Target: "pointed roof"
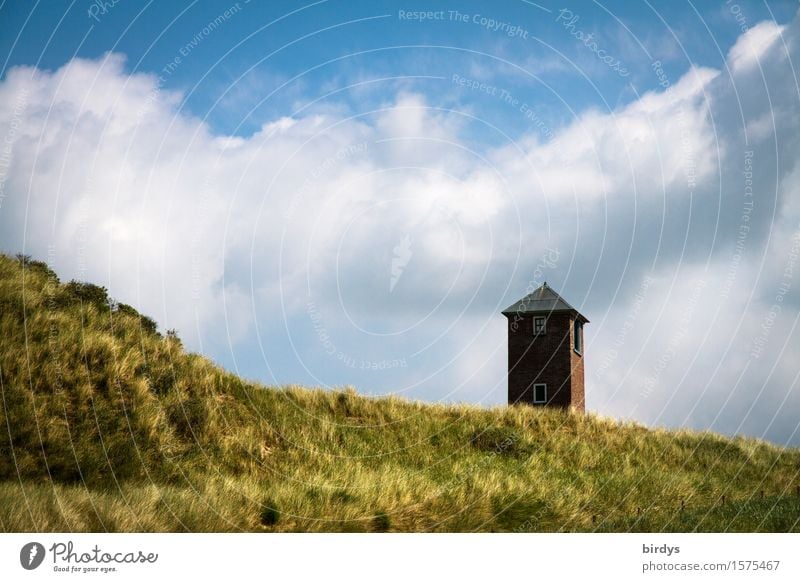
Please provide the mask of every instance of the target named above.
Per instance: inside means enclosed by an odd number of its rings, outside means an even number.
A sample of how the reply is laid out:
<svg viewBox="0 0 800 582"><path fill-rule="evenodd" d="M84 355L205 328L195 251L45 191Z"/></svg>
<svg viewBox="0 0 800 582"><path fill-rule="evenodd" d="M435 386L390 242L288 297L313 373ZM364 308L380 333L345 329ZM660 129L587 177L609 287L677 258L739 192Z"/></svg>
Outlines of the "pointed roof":
<svg viewBox="0 0 800 582"><path fill-rule="evenodd" d="M588 324L589 320L568 303L545 282L542 286L532 292L502 311L502 314L508 316L516 314L523 315L528 314L562 312L568 312L573 313L579 318Z"/></svg>

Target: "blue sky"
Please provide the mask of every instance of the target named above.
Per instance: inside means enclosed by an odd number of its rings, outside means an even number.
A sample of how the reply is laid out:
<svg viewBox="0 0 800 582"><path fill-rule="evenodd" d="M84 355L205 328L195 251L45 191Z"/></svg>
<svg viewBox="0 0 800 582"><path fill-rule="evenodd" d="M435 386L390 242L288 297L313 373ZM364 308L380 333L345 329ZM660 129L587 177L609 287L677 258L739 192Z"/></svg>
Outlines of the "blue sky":
<svg viewBox="0 0 800 582"><path fill-rule="evenodd" d="M800 444L797 275L800 100L794 62L800 41L796 2L607 3L208 2L121 2L0 3L0 135L8 146L0 159L0 249L46 258L62 277L95 281L157 319L162 329L177 328L187 346L246 376L270 384L353 385L365 393L493 405L505 402L505 323L499 311L545 280L587 315L587 405L592 411L656 425L689 426Z"/></svg>
<svg viewBox="0 0 800 582"><path fill-rule="evenodd" d="M669 76L678 78L690 63L722 69L726 53L741 32L731 5L739 6L750 24L769 18L786 23L796 11L795 2L682 4L680 9L672 2L543 3L515 2L418 3L392 2L235 2L147 3L122 0L102 11L99 2L5 2L0 27L0 54L6 55L4 71L15 65L33 65L46 69L57 69L73 57L98 58L110 51L127 55L127 70L160 73L204 28L228 10L234 11L207 40L201 40L165 80L162 86L186 93L185 109L208 120L216 131L246 135L318 94L309 88L358 82L365 73L371 78L427 75L440 78L426 81L405 80L402 84L433 92L448 88L452 72L480 67L486 78L502 59L525 68L548 86L521 72L503 71L505 87L522 98L546 104L552 116L562 124L587 107L613 108L657 87L658 80L649 68L653 60L660 60ZM578 17L575 29L595 35L600 45L631 72L625 78L600 69L591 52L555 22L565 9ZM476 93L460 95L460 101L473 103L483 111L493 108L511 126L508 110ZM522 28L527 38L490 30L481 17ZM356 108L363 107L363 96L344 91L327 101ZM379 102L400 83L387 81L373 85L372 102ZM442 13L440 19L420 21L399 14L424 10ZM265 101L264 94L299 76ZM455 14L468 15L466 23Z"/></svg>

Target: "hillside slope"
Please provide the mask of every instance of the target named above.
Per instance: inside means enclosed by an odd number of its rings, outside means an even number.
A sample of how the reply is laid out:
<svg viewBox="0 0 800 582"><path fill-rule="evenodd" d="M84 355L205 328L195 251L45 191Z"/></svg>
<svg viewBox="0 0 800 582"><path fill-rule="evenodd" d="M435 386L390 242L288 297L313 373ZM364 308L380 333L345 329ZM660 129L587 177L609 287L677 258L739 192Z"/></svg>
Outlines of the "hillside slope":
<svg viewBox="0 0 800 582"><path fill-rule="evenodd" d="M709 433L655 431L596 417L519 407L488 410L475 407L431 405L394 398L367 399L350 390L337 392L288 387L275 389L244 382L197 355L186 353L174 333L159 334L153 321L128 306L109 301L103 288L83 283L61 283L43 263L0 255L0 530L13 531L800 531L800 452L749 439L729 439Z"/></svg>

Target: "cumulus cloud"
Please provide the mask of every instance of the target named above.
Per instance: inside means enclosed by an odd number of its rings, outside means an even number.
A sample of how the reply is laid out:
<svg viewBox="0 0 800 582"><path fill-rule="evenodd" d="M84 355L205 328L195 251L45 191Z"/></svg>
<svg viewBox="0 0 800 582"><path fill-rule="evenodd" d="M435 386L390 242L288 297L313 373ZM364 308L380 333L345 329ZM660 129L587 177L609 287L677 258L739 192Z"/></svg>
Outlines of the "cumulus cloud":
<svg viewBox="0 0 800 582"><path fill-rule="evenodd" d="M76 59L56 71L17 67L0 84L0 135L9 136L9 160L3 178L0 243L5 250L49 258L64 277L86 279L108 286L112 295L155 316L164 328L177 327L187 344L264 381L304 381L328 385L353 382L369 393L398 392L418 398L504 402L505 324L498 311L522 295L531 279L548 280L593 320L586 330L588 405L595 410L663 424L742 432L796 443L797 364L787 350L798 340L795 251L800 213L797 201L797 97L778 38L797 39L797 21L784 27L764 22L743 35L728 54L728 72L690 66L680 79L661 78L662 88L614 111L587 110L549 136L525 132L515 142L490 148L467 138L470 117L437 106L436 96L404 89L372 112L333 107L273 120L248 137L216 135L205 122L181 109L182 95L161 89L155 75L127 71L123 56L111 54L97 60ZM749 61L762 65L761 85L753 82ZM543 254L558 257L533 274Z"/></svg>
<svg viewBox="0 0 800 582"><path fill-rule="evenodd" d="M785 28L773 21L764 21L754 26L741 35L735 44L728 52L727 59L729 65L735 72L740 72L756 66L764 59L767 53L780 37Z"/></svg>

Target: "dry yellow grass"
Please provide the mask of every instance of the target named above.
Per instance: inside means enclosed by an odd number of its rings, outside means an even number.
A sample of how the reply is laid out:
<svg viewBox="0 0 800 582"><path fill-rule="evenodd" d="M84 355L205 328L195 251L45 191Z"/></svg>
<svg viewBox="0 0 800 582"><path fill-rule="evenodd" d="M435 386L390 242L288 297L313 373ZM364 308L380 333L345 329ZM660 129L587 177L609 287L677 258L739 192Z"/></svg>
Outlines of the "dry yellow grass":
<svg viewBox="0 0 800 582"><path fill-rule="evenodd" d="M800 452L749 439L729 439L712 433L668 432L602 418L522 407L487 409L464 405L433 405L393 398L366 399L351 389L324 391L293 386L270 388L242 381L203 358L184 351L177 336L157 334L151 321L126 306L109 304L102 289L83 284L61 284L44 264L0 256L0 389L0 529L7 531L597 531L799 531Z"/></svg>

